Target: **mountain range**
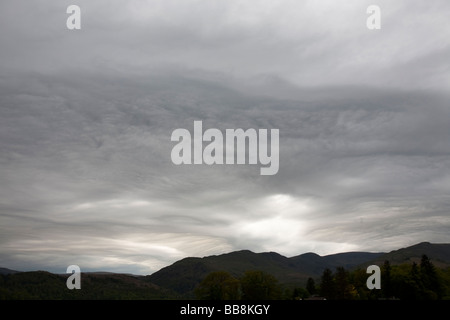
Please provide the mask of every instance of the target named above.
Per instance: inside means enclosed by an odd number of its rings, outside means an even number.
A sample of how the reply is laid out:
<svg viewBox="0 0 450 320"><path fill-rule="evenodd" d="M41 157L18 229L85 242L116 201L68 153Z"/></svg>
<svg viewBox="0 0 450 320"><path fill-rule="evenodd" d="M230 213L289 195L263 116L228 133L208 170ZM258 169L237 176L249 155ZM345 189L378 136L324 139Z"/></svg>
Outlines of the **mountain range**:
<svg viewBox="0 0 450 320"><path fill-rule="evenodd" d="M386 253L382 252L375 253L367 252L348 252L321 256L311 252L288 258L275 252L255 253L248 250L237 251L225 254L200 258L191 257L183 259L148 276L148 280L157 285L163 286L183 295L189 294L206 275L214 271L226 271L235 277L239 277L249 270L260 270L275 276L282 285L292 287L299 286L304 287L308 278L319 278L325 268L333 270L337 267L343 267L349 271L358 267L365 268L369 265L375 264L380 266L387 260L393 265L406 263L419 262L422 255L426 254L437 267L443 268L450 267L450 244L432 244L428 242L423 242L418 244Z"/></svg>
<svg viewBox="0 0 450 320"><path fill-rule="evenodd" d="M108 291L108 298L123 299L133 298L162 299L192 298L195 287L210 273L216 271L226 271L239 279L246 271L257 270L271 274L285 287L304 287L308 278L318 279L326 268L333 270L338 267L343 267L348 270L353 270L357 268L365 268L369 265L375 264L380 266L387 260L393 265L418 262L425 253L435 266L442 269L450 267L450 244L433 244L426 241L412 246L388 252L348 252L321 256L311 252L288 258L275 252L254 253L248 250L237 251L224 254L202 257L189 257L178 261L150 275L143 276L113 273L82 273L82 290L68 290L65 285L68 274L56 275L44 271L22 272L0 267L0 299L14 298L19 287L22 293L27 293L24 298L40 299L49 295L42 296L33 286L34 282L41 290L55 294L51 299L81 298L83 299L106 298L101 295ZM49 288L43 289L46 283L50 283Z"/></svg>

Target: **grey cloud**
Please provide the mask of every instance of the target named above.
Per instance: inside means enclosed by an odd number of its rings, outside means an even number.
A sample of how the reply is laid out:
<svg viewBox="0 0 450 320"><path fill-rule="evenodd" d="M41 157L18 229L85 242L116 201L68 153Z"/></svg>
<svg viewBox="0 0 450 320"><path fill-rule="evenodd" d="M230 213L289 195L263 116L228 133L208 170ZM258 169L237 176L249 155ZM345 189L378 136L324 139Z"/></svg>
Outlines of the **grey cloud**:
<svg viewBox="0 0 450 320"><path fill-rule="evenodd" d="M152 1L152 10L141 10L140 2L110 4L81 2L84 28L75 34L64 29L65 4L10 2L1 3L0 24L0 39L7 45L0 53L0 178L1 261L16 269L51 268L56 271L75 263L91 270L100 269L147 274L185 256L215 254L240 249L277 251L288 256L312 250L322 254L348 250L387 250L421 241L448 242L449 146L450 127L445 54L448 47L444 31L436 41L429 36L439 29L446 2L436 2L423 17L420 2L380 3L387 16L381 32L374 34L365 29L365 3L343 8L342 15L330 15L329 9L311 4L265 2L255 9L244 2L218 2L205 7L177 1ZM170 159L172 130L180 127L193 131L193 120L202 120L205 128L276 128L280 130L280 172L273 177L259 176L259 166L247 165L232 166L174 165ZM420 17L422 31L415 39L408 28ZM30 11L43 17L31 28ZM395 25L395 18L404 11L406 21ZM412 47L414 41L428 45Z"/></svg>

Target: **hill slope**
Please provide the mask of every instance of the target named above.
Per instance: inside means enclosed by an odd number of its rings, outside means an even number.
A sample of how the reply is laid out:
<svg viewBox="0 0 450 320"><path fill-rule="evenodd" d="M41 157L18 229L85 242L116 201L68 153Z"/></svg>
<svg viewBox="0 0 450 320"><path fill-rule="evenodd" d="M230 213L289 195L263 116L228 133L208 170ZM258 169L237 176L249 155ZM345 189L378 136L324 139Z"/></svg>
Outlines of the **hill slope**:
<svg viewBox="0 0 450 320"><path fill-rule="evenodd" d="M450 267L450 244L434 244L427 242L423 242L409 247L403 248L386 253L374 259L367 261L364 265L374 264L381 265L387 260L393 265L406 263L410 263L414 262L419 263L421 258L423 254L426 254L436 267L443 268Z"/></svg>
<svg viewBox="0 0 450 320"><path fill-rule="evenodd" d="M70 274L55 274L44 271L34 271L30 272L22 272L5 275L0 275L0 300L6 300L10 299L17 300L94 300L120 299L122 300L133 299L166 299L174 297L174 294L147 281L142 281L143 277L139 277L122 274L110 273L106 274L86 273L81 273L81 290L71 290L67 289L66 282Z"/></svg>
<svg viewBox="0 0 450 320"><path fill-rule="evenodd" d="M6 268L0 268L0 274L4 275L11 274L19 273L20 271L13 270Z"/></svg>
<svg viewBox="0 0 450 320"><path fill-rule="evenodd" d="M343 266L347 269L351 269L369 260L374 259L382 255L383 253L354 252L331 255L322 257L313 253L308 253L290 258L285 257L275 252L257 253L246 250L214 256L210 256L202 258L185 258L147 277L149 281L177 292L182 295L190 294L195 287L210 273L214 271L226 271L237 277L241 277L247 270L260 270L273 275L278 279L281 284L291 286L304 286L309 277L318 278L325 268L334 269L339 266Z"/></svg>
<svg viewBox="0 0 450 320"><path fill-rule="evenodd" d="M54 274L43 271L25 272L18 272L4 268L0 268L0 299L177 299L194 298L193 291L198 284L210 273L214 271L226 271L237 277L241 277L246 271L255 270L260 270L275 276L285 288L304 287L308 278L319 279L324 269L328 268L334 271L336 267L341 266L348 270L365 267L371 264L381 265L388 259L392 265L419 262L423 254L427 255L435 266L441 268L450 267L450 244L434 244L423 242L412 246L392 251L388 253L351 252L320 256L311 252L288 258L274 252L256 253L246 250L231 252L226 254L209 256L201 258L190 257L178 261L148 276L137 276L113 273L82 273L82 290L67 290L66 285L67 274Z"/></svg>
<svg viewBox="0 0 450 320"><path fill-rule="evenodd" d="M364 268L372 264L382 265L388 259L392 265L406 263L414 261L420 261L421 255L426 254L436 266L441 268L450 266L450 244L433 244L424 242L419 244L385 253L357 252L351 252L320 256L314 253L308 253L288 258L274 252L256 253L246 250L219 255L200 258L185 258L145 278L151 282L174 291L184 297L192 297L192 290L212 271L226 271L239 278L248 270L260 270L272 274L279 280L280 284L290 287L300 286L304 287L308 277L318 279L326 267L333 271L337 267L341 266L349 270L359 267Z"/></svg>

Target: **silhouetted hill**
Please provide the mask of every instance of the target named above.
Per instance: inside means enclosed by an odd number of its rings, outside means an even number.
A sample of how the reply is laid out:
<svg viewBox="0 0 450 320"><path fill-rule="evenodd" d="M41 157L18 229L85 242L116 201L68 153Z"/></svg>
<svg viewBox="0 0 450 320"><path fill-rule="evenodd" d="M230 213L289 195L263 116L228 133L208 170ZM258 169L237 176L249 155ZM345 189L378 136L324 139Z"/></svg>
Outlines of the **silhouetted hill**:
<svg viewBox="0 0 450 320"><path fill-rule="evenodd" d="M389 261L391 265L416 262L419 263L421 258L423 254L426 254L436 267L443 268L450 267L450 244L434 244L427 242L423 242L409 247L403 248L386 253L368 261L363 265L368 265L373 264L382 265L386 259Z"/></svg>
<svg viewBox="0 0 450 320"><path fill-rule="evenodd" d="M309 276L318 282L324 269L328 268L333 271L338 267L343 267L347 270L354 270L372 264L382 265L388 259L392 265L419 262L423 254L427 255L437 268L450 268L450 244L433 244L425 242L408 247L392 251L388 253L350 252L321 256L311 252L288 258L274 252L255 253L248 250L237 251L219 255L208 256L203 258L191 257L182 259L148 276L141 276L103 272L82 273L82 290L68 290L66 286L66 280L70 274L54 274L43 271L27 272L19 272L5 268L0 268L0 299L177 299L194 298L193 292L197 285L210 273L214 271L227 271L236 278L240 278L246 271L259 270L275 276L284 288L304 287ZM366 271L361 271L364 277Z"/></svg>
<svg viewBox="0 0 450 320"><path fill-rule="evenodd" d="M337 267L341 266L347 269L352 269L370 260L376 259L376 258L384 254L382 253L356 252L346 252L348 253L343 253L321 256L314 253L306 253L289 259L294 263L296 268L302 273L314 278L320 276L325 268L333 270Z"/></svg>
<svg viewBox="0 0 450 320"><path fill-rule="evenodd" d="M309 277L319 277L325 268L329 268L333 270L339 266L343 266L348 269L355 267L367 261L376 258L384 253L354 252L330 255L322 257L314 253L308 253L290 258L285 257L275 252L256 253L246 250L219 255L210 256L202 258L186 258L174 263L170 266L164 268L148 277L149 281L156 284L173 290L183 295L188 294L210 273L214 271L226 271L237 277L241 277L247 270L260 270L273 275L278 279L281 284L292 287L295 286L304 286Z"/></svg>
<svg viewBox="0 0 450 320"><path fill-rule="evenodd" d="M331 265L333 269L334 268L341 266L347 269L351 269L364 263L368 261L376 259L385 254L380 252L379 253L361 252L348 252L346 253L341 253L329 255L323 257L324 263Z"/></svg>
<svg viewBox="0 0 450 320"><path fill-rule="evenodd" d="M0 268L0 274L3 275L10 274L19 273L20 271L13 270L6 268Z"/></svg>
<svg viewBox="0 0 450 320"><path fill-rule="evenodd" d="M4 275L0 275L0 299L3 300L9 299L20 300L24 299L29 300L74 300L119 299L123 300L130 299L169 299L175 297L172 293L149 282L141 280L143 277L112 273L81 273L81 290L71 290L67 289L66 282L70 274L55 274L44 271L33 271L31 272L22 272Z"/></svg>
<svg viewBox="0 0 450 320"><path fill-rule="evenodd" d="M241 276L245 271L252 270L262 270L273 275L282 281L287 280L302 280L307 279L307 274L301 274L294 263L288 258L274 252L262 253L255 253L247 250L243 250L225 254L210 256L202 258L186 258L176 262L147 277L151 282L165 287L184 295L192 291L205 276L214 271L224 270L237 277Z"/></svg>
<svg viewBox="0 0 450 320"><path fill-rule="evenodd" d="M260 270L274 275L284 287L304 287L308 278L318 279L326 267L333 271L340 266L348 270L373 264L382 265L385 260L391 260L391 264L399 264L419 260L424 253L439 267L450 266L450 244L439 244L421 243L416 245L387 253L381 252L376 253L368 252L348 252L321 256L311 252L288 258L274 252L256 253L246 250L238 251L220 255L209 256L201 258L185 258L145 278L151 282L174 291L185 297L192 297L193 290L208 274L214 271L226 271L239 278L248 270Z"/></svg>

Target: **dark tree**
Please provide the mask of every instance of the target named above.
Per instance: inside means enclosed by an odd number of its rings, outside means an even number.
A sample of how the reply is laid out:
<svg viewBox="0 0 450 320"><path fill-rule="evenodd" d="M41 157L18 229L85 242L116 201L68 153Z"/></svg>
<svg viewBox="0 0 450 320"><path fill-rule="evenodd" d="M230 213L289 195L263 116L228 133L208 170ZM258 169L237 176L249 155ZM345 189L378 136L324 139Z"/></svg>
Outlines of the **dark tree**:
<svg viewBox="0 0 450 320"><path fill-rule="evenodd" d="M438 275L434 266L430 260L427 255L423 255L421 259L420 266L420 273L422 281L425 291L425 299L442 299L442 290L438 276Z"/></svg>
<svg viewBox="0 0 450 320"><path fill-rule="evenodd" d="M348 271L346 271L344 267L338 267L337 266L336 271L334 278L335 284L334 288L335 290L335 297L336 299L345 300L352 299L354 294L353 291L355 290L353 285L350 283L349 279L349 275Z"/></svg>
<svg viewBox="0 0 450 320"><path fill-rule="evenodd" d="M207 300L236 300L240 298L240 290L239 281L227 272L223 271L219 271L217 272L213 272L206 276L196 289L195 293L198 299Z"/></svg>
<svg viewBox="0 0 450 320"><path fill-rule="evenodd" d="M389 260L385 260L382 270L382 278L381 276L382 282L382 291L385 298L391 298L392 296L392 287L391 272L391 268Z"/></svg>
<svg viewBox="0 0 450 320"><path fill-rule="evenodd" d="M275 300L281 298L281 289L278 284L278 280L272 275L261 271L247 271L241 279L242 297L243 300Z"/></svg>
<svg viewBox="0 0 450 320"><path fill-rule="evenodd" d="M290 298L291 298L294 300L302 300L307 298L311 295L310 294L306 289L301 287L296 287L298 288L294 288L294 289Z"/></svg>
<svg viewBox="0 0 450 320"><path fill-rule="evenodd" d="M310 277L307 281L306 288L310 295L312 295L316 294L316 288L314 279Z"/></svg>
<svg viewBox="0 0 450 320"><path fill-rule="evenodd" d="M419 268L417 263L413 262L410 273L409 278L406 278L403 285L403 298L407 298L409 300L419 300L423 299L424 295L424 289Z"/></svg>
<svg viewBox="0 0 450 320"><path fill-rule="evenodd" d="M328 268L326 268L323 272L322 277L321 275L320 291L320 295L326 298L327 299L334 299L335 297L335 288L333 279L333 275L332 271Z"/></svg>

